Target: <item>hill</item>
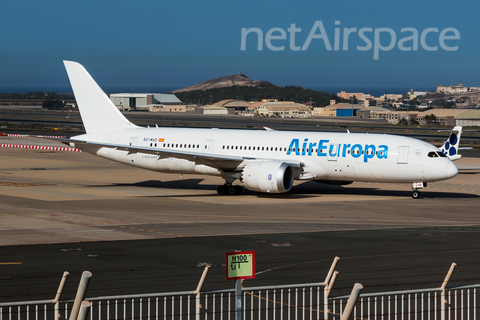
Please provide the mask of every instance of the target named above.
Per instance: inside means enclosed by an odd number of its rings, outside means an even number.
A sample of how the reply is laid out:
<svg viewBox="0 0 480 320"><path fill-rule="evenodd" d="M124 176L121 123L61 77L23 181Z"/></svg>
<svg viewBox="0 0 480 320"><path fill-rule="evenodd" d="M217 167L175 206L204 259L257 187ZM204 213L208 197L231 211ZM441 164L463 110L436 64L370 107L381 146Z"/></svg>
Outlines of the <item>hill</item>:
<svg viewBox="0 0 480 320"><path fill-rule="evenodd" d="M333 94L317 91L296 86L289 86L281 87L271 84L267 84L260 87L248 86L241 86L237 85L212 89L177 92L175 94L179 99L185 103L204 105L228 99L238 99L248 101L262 101L262 99L277 99L280 101L293 101L299 103L303 103L312 102L314 107L323 107L329 105L332 98L339 102L346 101Z"/></svg>
<svg viewBox="0 0 480 320"><path fill-rule="evenodd" d="M267 85L270 86L276 86L268 81L256 81L249 79L245 74L238 74L222 77L210 80L197 84L181 89L176 90L171 92L174 93L187 92L201 90L205 91L206 90L221 88L236 86L258 87Z"/></svg>

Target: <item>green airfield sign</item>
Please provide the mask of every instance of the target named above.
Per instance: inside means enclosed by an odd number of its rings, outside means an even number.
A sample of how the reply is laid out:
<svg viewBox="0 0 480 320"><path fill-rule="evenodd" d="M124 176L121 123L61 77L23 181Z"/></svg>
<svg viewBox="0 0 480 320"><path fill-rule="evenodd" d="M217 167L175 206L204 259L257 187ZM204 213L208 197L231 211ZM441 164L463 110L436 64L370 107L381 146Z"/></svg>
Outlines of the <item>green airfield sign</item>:
<svg viewBox="0 0 480 320"><path fill-rule="evenodd" d="M251 279L255 278L255 251L241 251L239 252L234 252L226 253L226 275L227 281L230 280Z"/></svg>

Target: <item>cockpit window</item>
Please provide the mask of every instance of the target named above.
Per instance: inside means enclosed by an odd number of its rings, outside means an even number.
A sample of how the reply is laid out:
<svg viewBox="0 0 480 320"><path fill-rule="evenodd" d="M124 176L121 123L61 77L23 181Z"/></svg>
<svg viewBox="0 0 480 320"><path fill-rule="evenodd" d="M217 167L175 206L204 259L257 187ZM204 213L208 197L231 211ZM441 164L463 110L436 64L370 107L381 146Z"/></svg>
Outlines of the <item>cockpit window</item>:
<svg viewBox="0 0 480 320"><path fill-rule="evenodd" d="M439 157L448 157L442 152L440 151L436 152L432 151L428 153L428 157L434 158Z"/></svg>

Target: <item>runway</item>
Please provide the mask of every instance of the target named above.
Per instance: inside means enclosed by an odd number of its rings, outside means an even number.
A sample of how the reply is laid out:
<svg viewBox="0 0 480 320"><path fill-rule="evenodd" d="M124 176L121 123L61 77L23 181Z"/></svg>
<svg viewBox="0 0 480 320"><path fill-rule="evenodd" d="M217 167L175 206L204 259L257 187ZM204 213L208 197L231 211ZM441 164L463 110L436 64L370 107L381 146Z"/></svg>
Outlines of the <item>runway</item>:
<svg viewBox="0 0 480 320"><path fill-rule="evenodd" d="M82 153L23 149L0 148L0 301L11 301L52 298L63 271L71 271L65 298L73 296L80 272L89 269L94 275L88 296L98 295L193 290L201 273L198 263L209 262L215 264L205 288L222 288L233 284L224 282L223 262L225 253L237 249L257 251L258 270L277 270L263 273L252 285L322 281L333 258L337 255L341 257L338 293L350 290L352 282L360 282L371 290L439 286L451 262L460 263L456 283L478 283L480 279L479 262L480 220L478 210L480 202L479 170L463 171L454 179L430 184L422 193L423 199L412 200L410 185L357 183L347 186L331 186L309 182L296 184L291 193L279 195L266 195L249 192L241 196L218 196L215 189L223 180L214 177L162 174L130 167ZM455 162L460 165L480 167L480 158L465 158Z"/></svg>

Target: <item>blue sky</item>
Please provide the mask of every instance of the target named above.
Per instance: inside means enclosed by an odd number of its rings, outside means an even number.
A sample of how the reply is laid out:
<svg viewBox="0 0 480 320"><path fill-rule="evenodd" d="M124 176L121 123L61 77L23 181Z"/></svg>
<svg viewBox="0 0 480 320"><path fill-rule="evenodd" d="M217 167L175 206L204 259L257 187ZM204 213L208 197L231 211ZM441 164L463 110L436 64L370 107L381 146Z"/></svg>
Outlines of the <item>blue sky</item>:
<svg viewBox="0 0 480 320"><path fill-rule="evenodd" d="M214 78L241 72L254 80L268 80L279 85L299 85L305 87L430 87L434 89L437 84L461 84L480 87L480 21L478 17L480 3L476 1L446 1L322 0L190 1L178 0L147 1L73 0L25 1L2 1L0 15L0 87L66 87L70 85L61 60L73 60L82 63L102 87L183 87ZM309 46L302 50L290 50L291 33L287 31L293 24L302 31L295 33L295 47L302 47L317 21L321 21L332 49L328 51L320 29L315 30ZM374 48L364 51L357 49L368 44L358 36L361 28L372 28L363 35L375 45L375 29L379 32L378 44L385 47L393 43L393 48L378 52L378 59L374 60ZM398 44L403 37L411 36L413 32L400 32L404 28L413 28L418 31L418 50L400 51ZM241 51L242 28L258 28L263 34L263 51L257 48L257 34L249 33L246 38L246 49ZM428 28L439 30L426 33L425 42L429 48L438 47L433 51L425 50L420 43L421 34ZM348 38L348 50L343 50L344 28L357 29ZM440 33L447 28L445 46L457 49L444 50L440 45ZM266 35L273 28L270 46L285 49L277 51L268 49ZM335 27L339 30L340 50L333 50L335 40ZM396 35L394 43L390 33L380 28L388 28ZM413 49L414 39L403 43Z"/></svg>

